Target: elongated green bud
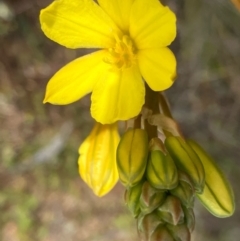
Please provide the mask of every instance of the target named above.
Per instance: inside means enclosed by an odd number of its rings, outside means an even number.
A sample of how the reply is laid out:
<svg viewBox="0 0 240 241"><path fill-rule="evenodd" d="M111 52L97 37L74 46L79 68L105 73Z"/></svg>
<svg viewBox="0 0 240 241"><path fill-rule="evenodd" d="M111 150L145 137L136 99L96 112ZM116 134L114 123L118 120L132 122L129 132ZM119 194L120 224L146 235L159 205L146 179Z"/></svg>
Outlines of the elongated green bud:
<svg viewBox="0 0 240 241"><path fill-rule="evenodd" d="M146 181L143 185L142 188L142 193L140 199L140 204L141 212L144 214L150 213L151 212L158 207L164 202L166 197L166 193L165 190L161 190L161 191L154 188Z"/></svg>
<svg viewBox="0 0 240 241"><path fill-rule="evenodd" d="M133 187L126 190L125 193L125 201L128 208L132 214L135 219L139 214L140 212L140 199L139 201L142 191L142 187L143 183L141 182L139 183Z"/></svg>
<svg viewBox="0 0 240 241"><path fill-rule="evenodd" d="M233 192L229 183L222 172L216 164L214 160L208 155L208 153L203 150L201 146L199 146L196 142L192 140L188 140L187 143L189 144L199 157L204 166L205 171L206 175L206 184L204 188L204 193L197 195L197 196L201 202L209 212L213 214L214 216L222 218L231 216L234 212L235 208L234 197Z"/></svg>
<svg viewBox="0 0 240 241"><path fill-rule="evenodd" d="M167 150L170 154L179 170L186 172L187 175L191 178L194 185L194 187L197 193L202 193L205 183L205 172L201 161L198 156L186 142L180 137L171 136L166 138L165 142L165 146Z"/></svg>
<svg viewBox="0 0 240 241"><path fill-rule="evenodd" d="M158 189L171 189L175 188L178 184L178 174L176 166L170 155L168 154L165 155L162 151L158 150L150 151L150 155L147 167L146 176L150 184L154 187Z"/></svg>
<svg viewBox="0 0 240 241"><path fill-rule="evenodd" d="M146 131L141 129L129 129L123 135L118 146L117 153L117 164L119 175L120 180L124 186L128 188L132 187L138 183L142 178L146 168L148 153L148 137Z"/></svg>

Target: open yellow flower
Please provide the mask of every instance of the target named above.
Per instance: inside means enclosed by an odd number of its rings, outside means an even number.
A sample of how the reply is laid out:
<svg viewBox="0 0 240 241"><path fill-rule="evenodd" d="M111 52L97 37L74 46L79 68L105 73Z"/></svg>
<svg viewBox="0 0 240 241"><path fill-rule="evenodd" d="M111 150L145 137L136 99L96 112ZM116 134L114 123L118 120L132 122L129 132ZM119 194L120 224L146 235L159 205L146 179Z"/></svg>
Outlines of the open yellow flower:
<svg viewBox="0 0 240 241"><path fill-rule="evenodd" d="M118 180L118 174L116 160L116 152L119 141L119 136L116 123L108 125L103 125L99 123L96 123L92 131L79 148L79 152L80 156L78 161L79 167L79 172L83 180L84 180L97 196L102 196L108 193L114 186Z"/></svg>
<svg viewBox="0 0 240 241"><path fill-rule="evenodd" d="M118 120L126 120L138 115L144 102L145 90L144 79L153 91L161 91L170 87L175 79L176 63L174 55L167 47L174 39L176 35L176 19L174 14L168 7L164 7L158 0L98 0L98 4L91 0L57 0L41 11L40 17L41 27L47 37L68 48L97 48L101 49L71 62L57 72L48 83L46 94L44 101L54 104L65 105L78 100L92 91L91 115L100 123L112 123Z"/></svg>

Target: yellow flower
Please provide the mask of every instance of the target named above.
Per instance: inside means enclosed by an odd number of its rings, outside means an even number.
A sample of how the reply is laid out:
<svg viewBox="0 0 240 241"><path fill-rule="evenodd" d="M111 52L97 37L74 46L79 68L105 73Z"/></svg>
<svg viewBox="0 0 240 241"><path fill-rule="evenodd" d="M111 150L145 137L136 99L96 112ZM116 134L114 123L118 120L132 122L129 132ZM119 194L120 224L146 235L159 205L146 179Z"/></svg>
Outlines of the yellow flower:
<svg viewBox="0 0 240 241"><path fill-rule="evenodd" d="M79 148L79 152L80 156L78 161L79 167L79 172L83 180L84 180L97 196L102 196L108 193L114 186L118 180L118 173L116 163L116 152L119 141L119 136L116 123L108 125L103 125L99 123L96 123L92 131Z"/></svg>
<svg viewBox="0 0 240 241"><path fill-rule="evenodd" d="M83 47L101 49L71 62L57 72L48 83L46 94L44 101L54 104L65 105L78 100L92 91L91 102L91 113L94 119L103 124L116 122L118 120L126 120L138 115L144 102L145 90L144 79L153 91L161 91L170 87L175 79L176 63L174 55L167 47L174 39L176 35L176 18L174 14L168 7L164 7L158 0L98 0L98 4L91 0L57 0L41 11L40 17L41 27L47 37L66 47L75 49Z"/></svg>

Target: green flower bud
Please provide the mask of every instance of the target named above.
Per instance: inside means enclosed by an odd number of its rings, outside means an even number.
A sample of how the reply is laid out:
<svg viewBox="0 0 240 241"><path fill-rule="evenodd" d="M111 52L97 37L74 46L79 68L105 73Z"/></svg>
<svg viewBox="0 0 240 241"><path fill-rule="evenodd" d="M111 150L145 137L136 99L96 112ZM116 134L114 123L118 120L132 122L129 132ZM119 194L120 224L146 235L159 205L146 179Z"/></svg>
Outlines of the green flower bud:
<svg viewBox="0 0 240 241"><path fill-rule="evenodd" d="M154 149L150 153L149 159L147 167L146 176L150 184L154 187L158 189L171 189L175 188L178 184L178 174L176 166L170 155L168 154L163 153L160 149L158 150L157 151L155 146Z"/></svg>
<svg viewBox="0 0 240 241"><path fill-rule="evenodd" d="M196 190L194 188L194 185L190 177L188 176L190 175L188 175L184 172L178 170L179 180L185 182L190 186L192 190Z"/></svg>
<svg viewBox="0 0 240 241"><path fill-rule="evenodd" d="M234 212L235 208L234 197L233 192L229 183L222 172L216 164L214 160L194 141L188 140L187 142L200 158L203 164L205 170L206 176L206 184L204 188L204 193L197 195L197 196L206 209L215 216L222 218L231 216Z"/></svg>
<svg viewBox="0 0 240 241"><path fill-rule="evenodd" d="M184 222L187 226L190 232L192 232L194 230L195 224L195 216L192 208L189 208L183 207L184 214L184 218L185 222Z"/></svg>
<svg viewBox="0 0 240 241"><path fill-rule="evenodd" d="M175 196L179 198L182 204L188 208L192 208L194 204L194 199L195 193L193 187L193 186L188 183L192 181L188 180L187 181L188 177L186 175L181 172L179 172L179 185L174 189L169 192L174 196Z"/></svg>
<svg viewBox="0 0 240 241"><path fill-rule="evenodd" d="M156 213L157 212L153 212L146 215L144 214L140 214L137 221L138 230L140 235L142 239L142 240L146 240L148 241L151 236L156 229L159 225L164 224L162 220L160 219Z"/></svg>
<svg viewBox="0 0 240 241"><path fill-rule="evenodd" d="M117 164L119 175L120 180L124 186L128 188L132 187L138 183L142 178L146 168L148 153L148 137L146 131L139 129L129 129L123 135L118 146L117 153Z"/></svg>
<svg viewBox="0 0 240 241"><path fill-rule="evenodd" d="M145 182L142 187L142 191L140 199L140 207L143 214L146 214L151 212L158 207L163 203L166 197L166 192L164 191L160 191L154 188L147 182Z"/></svg>
<svg viewBox="0 0 240 241"><path fill-rule="evenodd" d="M186 173L191 179L194 185L194 187L197 193L202 193L205 183L205 173L202 162L196 154L188 144L180 137L171 136L166 138L165 143L165 147L172 157L178 169Z"/></svg>
<svg viewBox="0 0 240 241"><path fill-rule="evenodd" d="M160 225L154 232L151 236L150 241L175 241L171 234L168 230L164 225Z"/></svg>
<svg viewBox="0 0 240 241"><path fill-rule="evenodd" d="M176 197L169 195L166 199L164 203L157 209L157 212L160 218L166 222L175 225L180 224L184 222L184 213L182 209L180 200Z"/></svg>
<svg viewBox="0 0 240 241"><path fill-rule="evenodd" d="M142 187L143 183L141 182L139 183L133 187L126 190L125 193L125 201L128 208L132 214L135 219L139 214L140 212L140 196L142 191Z"/></svg>
<svg viewBox="0 0 240 241"><path fill-rule="evenodd" d="M189 241L191 240L191 236L189 231L186 225L184 224L180 224L182 225L175 225L177 226L171 225L167 225L167 229L169 230L171 234L174 238L174 240L181 241Z"/></svg>

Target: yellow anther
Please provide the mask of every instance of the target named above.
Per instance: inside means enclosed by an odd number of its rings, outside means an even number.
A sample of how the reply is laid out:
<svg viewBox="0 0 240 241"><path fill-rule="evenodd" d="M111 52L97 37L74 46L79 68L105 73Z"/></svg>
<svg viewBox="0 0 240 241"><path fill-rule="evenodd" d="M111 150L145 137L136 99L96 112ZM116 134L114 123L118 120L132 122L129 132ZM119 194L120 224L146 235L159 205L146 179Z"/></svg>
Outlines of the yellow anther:
<svg viewBox="0 0 240 241"><path fill-rule="evenodd" d="M135 55L136 52L132 41L130 37L127 35L125 35L121 37L118 36L114 39L116 39L115 46L111 48L108 49L108 53L104 61L109 64L112 65L113 69L120 69L127 68L131 67L133 63L134 63L136 58Z"/></svg>

